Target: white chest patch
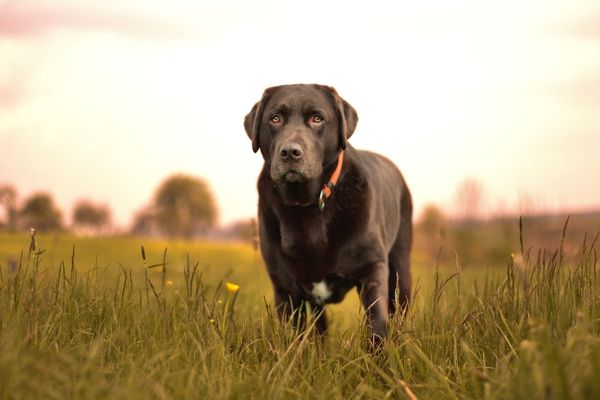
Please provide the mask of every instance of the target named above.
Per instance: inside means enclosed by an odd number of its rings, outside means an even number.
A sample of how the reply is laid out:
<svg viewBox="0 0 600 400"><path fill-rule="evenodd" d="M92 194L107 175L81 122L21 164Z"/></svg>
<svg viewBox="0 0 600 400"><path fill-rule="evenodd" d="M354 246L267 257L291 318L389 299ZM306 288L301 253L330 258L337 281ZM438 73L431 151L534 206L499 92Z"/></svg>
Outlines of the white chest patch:
<svg viewBox="0 0 600 400"><path fill-rule="evenodd" d="M329 289L326 282L323 280L312 284L314 285L311 292L317 304L322 305L330 297L332 293Z"/></svg>

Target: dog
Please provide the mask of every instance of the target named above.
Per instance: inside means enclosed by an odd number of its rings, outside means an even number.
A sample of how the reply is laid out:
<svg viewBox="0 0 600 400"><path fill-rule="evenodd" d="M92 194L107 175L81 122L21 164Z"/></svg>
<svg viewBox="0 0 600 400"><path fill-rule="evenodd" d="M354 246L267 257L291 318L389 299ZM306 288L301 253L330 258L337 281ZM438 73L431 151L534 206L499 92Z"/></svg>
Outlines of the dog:
<svg viewBox="0 0 600 400"><path fill-rule="evenodd" d="M410 254L412 243L412 198L402 174L390 160L378 154L354 149L348 141L355 130L358 120L357 111L331 87L314 84L295 84L268 88L244 119L244 126L255 154L259 149L265 162L258 178L258 219L260 247L274 290L274 297L279 317L288 320L292 315L300 317L303 328L309 309L316 314L315 325L317 332L326 333L327 321L323 311L326 304L340 302L349 290L357 288L366 313L366 324L372 340L380 342L386 337L388 317L395 312L398 304L404 310L408 306L411 294Z"/></svg>

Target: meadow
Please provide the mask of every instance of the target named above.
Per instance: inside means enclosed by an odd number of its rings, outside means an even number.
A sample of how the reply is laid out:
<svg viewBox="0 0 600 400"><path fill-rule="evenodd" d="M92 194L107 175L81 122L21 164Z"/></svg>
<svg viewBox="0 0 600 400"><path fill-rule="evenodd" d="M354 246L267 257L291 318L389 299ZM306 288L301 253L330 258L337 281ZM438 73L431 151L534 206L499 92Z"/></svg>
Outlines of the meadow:
<svg viewBox="0 0 600 400"><path fill-rule="evenodd" d="M206 399L584 399L600 398L600 278L598 274L596 243L593 237L582 240L576 257L565 258L562 246L550 251L523 246L512 255L507 253L503 265L462 268L458 253L453 266L417 261L413 267L414 287L413 301L407 315L397 315L390 323L390 335L379 355L370 353L362 323L363 315L355 292L327 311L333 324L325 342L310 335L300 335L274 316L271 287L258 252L247 244L172 241L134 237L80 238L67 234L38 234L34 244L27 234L0 233L0 398L89 399L111 398Z"/></svg>

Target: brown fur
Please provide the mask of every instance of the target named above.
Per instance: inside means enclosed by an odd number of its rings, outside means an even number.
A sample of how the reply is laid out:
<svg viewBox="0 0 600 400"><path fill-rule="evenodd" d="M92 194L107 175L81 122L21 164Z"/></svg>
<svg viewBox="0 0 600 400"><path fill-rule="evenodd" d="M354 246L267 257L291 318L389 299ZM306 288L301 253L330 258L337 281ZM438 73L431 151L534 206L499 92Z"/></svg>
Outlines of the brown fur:
<svg viewBox="0 0 600 400"><path fill-rule="evenodd" d="M280 316L285 318L295 309L303 322L304 302L310 303L314 311L321 311L325 303L340 302L351 288L357 288L368 317L368 325L374 339L385 338L388 315L395 312L395 291L403 308L409 304L411 286L410 255L412 236L412 203L410 193L401 174L391 161L374 153L356 150L347 141L354 131L358 118L355 110L330 87L318 85L287 85L267 89L263 96L246 117L245 127L256 151L260 150L265 162L258 180L259 203L258 208L261 250L275 291L275 299ZM320 190L335 168L340 149L345 149L343 169L339 181L323 211L319 211L317 204ZM313 284L325 281L331 294L324 303L312 293ZM317 322L317 329L323 333L328 328L325 316L322 312ZM292 159L288 155L290 148L298 151ZM313 118L317 114L322 121Z"/></svg>

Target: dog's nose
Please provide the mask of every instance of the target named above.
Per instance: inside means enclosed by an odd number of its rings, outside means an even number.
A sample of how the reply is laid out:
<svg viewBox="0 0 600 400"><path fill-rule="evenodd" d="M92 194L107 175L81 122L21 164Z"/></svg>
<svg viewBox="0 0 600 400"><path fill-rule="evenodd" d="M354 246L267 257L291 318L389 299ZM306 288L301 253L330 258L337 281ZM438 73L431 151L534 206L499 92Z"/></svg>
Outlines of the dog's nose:
<svg viewBox="0 0 600 400"><path fill-rule="evenodd" d="M303 151L301 147L298 143L293 142L283 145L280 150L280 156L284 162L289 160L296 161L303 157Z"/></svg>

